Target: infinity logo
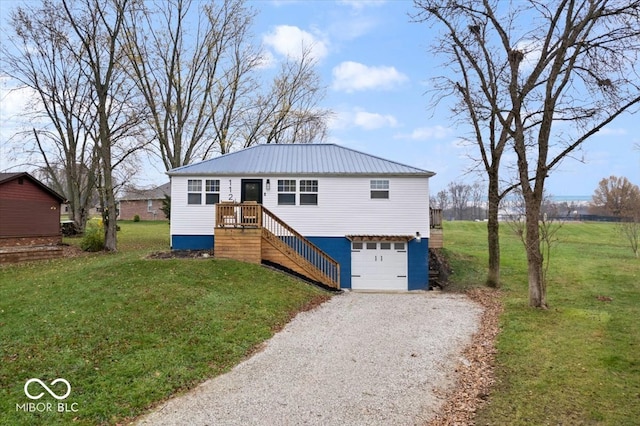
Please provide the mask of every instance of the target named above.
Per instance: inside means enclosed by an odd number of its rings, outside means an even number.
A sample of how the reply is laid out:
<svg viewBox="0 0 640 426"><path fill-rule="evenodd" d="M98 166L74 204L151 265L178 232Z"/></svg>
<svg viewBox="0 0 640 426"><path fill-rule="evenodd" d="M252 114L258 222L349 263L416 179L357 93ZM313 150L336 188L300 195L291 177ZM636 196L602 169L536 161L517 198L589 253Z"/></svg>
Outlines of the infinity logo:
<svg viewBox="0 0 640 426"><path fill-rule="evenodd" d="M37 383L52 396L57 399L60 400L67 398L71 392L71 387L70 383L66 380L62 378L58 378L52 381L49 385L53 386L57 383L61 382L65 384L67 388L65 395L60 396L55 393L43 382L39 379L33 378L27 381L24 386L24 391L26 396L31 399L36 400L41 398L44 394L44 392L34 396L29 393L28 388L30 384L34 382Z"/></svg>

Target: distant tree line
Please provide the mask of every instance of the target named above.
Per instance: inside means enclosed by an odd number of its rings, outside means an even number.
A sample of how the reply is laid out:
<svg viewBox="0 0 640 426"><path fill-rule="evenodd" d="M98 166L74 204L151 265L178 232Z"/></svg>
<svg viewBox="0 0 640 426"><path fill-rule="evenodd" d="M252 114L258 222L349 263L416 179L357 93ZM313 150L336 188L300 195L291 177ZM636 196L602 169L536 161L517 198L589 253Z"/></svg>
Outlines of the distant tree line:
<svg viewBox="0 0 640 426"><path fill-rule="evenodd" d="M443 220L482 220L486 219L487 215L486 201L484 197L486 193L486 189L481 183L477 182L469 184L453 181L447 185L447 188L437 192L435 196L431 196L430 205L434 208L443 209Z"/></svg>

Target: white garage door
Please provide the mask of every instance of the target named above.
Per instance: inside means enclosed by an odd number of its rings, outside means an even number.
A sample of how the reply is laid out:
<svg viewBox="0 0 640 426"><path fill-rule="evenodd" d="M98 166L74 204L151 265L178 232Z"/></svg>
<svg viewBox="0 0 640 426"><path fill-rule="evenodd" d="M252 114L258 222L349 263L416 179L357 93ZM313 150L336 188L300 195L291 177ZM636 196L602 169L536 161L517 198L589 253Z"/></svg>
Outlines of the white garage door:
<svg viewBox="0 0 640 426"><path fill-rule="evenodd" d="M407 275L407 242L369 241L352 242L352 288L364 290L407 290L408 286Z"/></svg>

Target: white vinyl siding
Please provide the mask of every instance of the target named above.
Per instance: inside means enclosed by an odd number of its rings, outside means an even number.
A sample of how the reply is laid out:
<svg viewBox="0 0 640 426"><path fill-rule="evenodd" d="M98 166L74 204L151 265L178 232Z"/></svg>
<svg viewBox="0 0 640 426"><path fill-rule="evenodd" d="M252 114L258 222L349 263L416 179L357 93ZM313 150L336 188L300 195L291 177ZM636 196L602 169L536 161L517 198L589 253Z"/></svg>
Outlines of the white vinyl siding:
<svg viewBox="0 0 640 426"><path fill-rule="evenodd" d="M388 200L370 199L370 182L373 178L365 177L318 177L312 179L318 181L318 205L278 206L276 191L267 191L263 201L266 207L303 235L310 236L380 235L414 235L417 231L425 238L429 238L429 218L428 177L388 177L390 191ZM296 177L298 181L308 179Z"/></svg>
<svg viewBox="0 0 640 426"><path fill-rule="evenodd" d="M389 181L389 200L370 199L370 181L377 177L351 177L293 176L284 178L269 176L261 176L265 182L269 178L271 182L270 190L263 189L263 205L303 235L310 236L381 235L415 235L418 231L424 239L429 237L429 220L428 177L392 177L381 179ZM215 205L203 204L197 208L187 204L187 180L198 178L193 177L172 176L172 210L171 231L172 235L212 235L214 231ZM317 205L278 205L278 180L294 180L299 190L300 180L314 180L318 183ZM240 201L240 183L242 178L255 178L251 176L220 177L220 201ZM208 179L203 176L201 180Z"/></svg>
<svg viewBox="0 0 640 426"><path fill-rule="evenodd" d="M198 180L202 181L212 178L206 177L192 177L173 176L171 179L171 215L172 219L170 222L171 235L214 235L216 204L211 204L191 205L187 204L188 192L184 189L188 189L188 180ZM220 201L240 201L240 180L236 178L230 178L226 177L220 179Z"/></svg>

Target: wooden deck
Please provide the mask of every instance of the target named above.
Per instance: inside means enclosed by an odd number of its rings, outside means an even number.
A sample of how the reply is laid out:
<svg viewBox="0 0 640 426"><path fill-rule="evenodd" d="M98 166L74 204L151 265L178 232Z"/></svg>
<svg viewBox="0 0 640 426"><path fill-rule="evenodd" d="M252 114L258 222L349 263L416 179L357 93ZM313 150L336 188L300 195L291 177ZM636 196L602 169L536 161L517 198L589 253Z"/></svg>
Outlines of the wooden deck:
<svg viewBox="0 0 640 426"><path fill-rule="evenodd" d="M340 268L337 262L316 246L289 226L263 206L254 202L239 203L223 202L217 204L216 213L215 246L215 256L221 258L229 258L259 264L265 261L277 264L317 282L336 289L340 289Z"/></svg>

